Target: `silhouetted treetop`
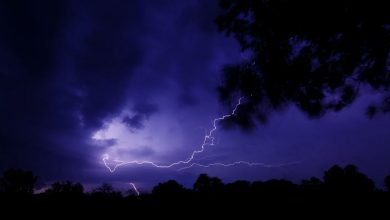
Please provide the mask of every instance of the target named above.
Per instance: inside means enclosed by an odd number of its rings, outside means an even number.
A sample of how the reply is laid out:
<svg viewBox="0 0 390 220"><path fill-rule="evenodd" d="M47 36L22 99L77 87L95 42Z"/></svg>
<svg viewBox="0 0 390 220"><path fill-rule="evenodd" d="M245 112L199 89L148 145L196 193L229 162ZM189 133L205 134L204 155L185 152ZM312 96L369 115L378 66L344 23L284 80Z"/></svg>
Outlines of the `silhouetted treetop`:
<svg viewBox="0 0 390 220"><path fill-rule="evenodd" d="M319 117L330 111L338 111L355 101L359 93L368 88L375 90L383 95L383 102L368 107L367 112L371 117L378 111L386 112L390 111L390 75L389 71L390 61L389 53L390 41L390 16L386 1L364 0L360 1L348 0L274 0L270 1L246 0L220 0L220 7L224 10L216 19L219 30L237 39L248 58L241 63L229 65L224 68L224 82L219 88L220 97L222 101L230 103L237 94L246 98L246 107L240 110L249 114L239 114L235 120L245 127L251 126L250 122L254 117L264 122L269 113L276 110L281 110L289 104L293 104L312 117Z"/></svg>
<svg viewBox="0 0 390 220"><path fill-rule="evenodd" d="M250 194L251 190L251 183L248 181L239 180L232 183L229 183L225 185L225 190L227 194L237 196L247 196Z"/></svg>
<svg viewBox="0 0 390 220"><path fill-rule="evenodd" d="M185 191L186 191L184 187L176 181L174 180L170 180L164 183L160 183L156 186L153 189L152 194L158 197L173 198L184 196Z"/></svg>
<svg viewBox="0 0 390 220"><path fill-rule="evenodd" d="M219 194L222 193L224 185L221 179L220 179L216 177L210 177L206 174L200 174L193 186L193 190L203 196L209 196L214 197Z"/></svg>
<svg viewBox="0 0 390 220"><path fill-rule="evenodd" d="M389 175L385 177L384 181L387 192L390 192L390 175Z"/></svg>
<svg viewBox="0 0 390 220"><path fill-rule="evenodd" d="M374 191L375 187L374 182L365 175L358 171L357 167L353 165L347 165L344 169L339 166L335 165L325 172L324 177L324 183L326 188L331 191L338 192L343 192L347 193L354 192L352 193L361 192L370 192Z"/></svg>
<svg viewBox="0 0 390 220"><path fill-rule="evenodd" d="M30 172L19 170L7 170L1 179L0 192L0 201L3 214L8 210L12 212L12 217L16 214L15 210L24 212L31 217L31 213L41 214L58 214L62 215L73 212L77 214L84 213L90 215L94 213L102 217L106 213L111 217L115 214L131 213L131 217L139 213L144 217L151 213L160 216L165 213L170 215L177 213L181 216L200 217L215 213L219 216L226 214L230 215L235 213L245 217L245 213L251 216L267 216L265 213L275 217L275 213L286 213L290 218L293 213L304 214L318 213L322 215L326 213L332 213L332 216L338 216L340 212L346 212L350 217L352 213L369 210L371 214L382 210L388 215L388 208L390 204L390 193L375 188L372 180L362 173L353 164L342 167L336 165L325 171L323 179L312 177L297 184L285 179L273 179L253 182L240 180L224 184L221 179L203 174L199 175L193 186L192 190L186 188L175 180L170 180L160 183L154 187L151 194L146 192L136 196L131 195L124 197L109 184L105 183L89 193L84 193L82 184L69 181L55 182L43 193L32 194L33 184L37 178ZM385 183L389 188L390 176L386 176ZM39 212L30 212L34 210Z"/></svg>
<svg viewBox="0 0 390 220"><path fill-rule="evenodd" d="M121 198L122 196L121 192L115 190L113 186L112 185L107 183L103 183L102 185L93 190L94 191L90 194L94 197L97 198Z"/></svg>
<svg viewBox="0 0 390 220"><path fill-rule="evenodd" d="M45 193L58 195L58 194L70 196L75 196L82 195L84 192L84 187L79 183L74 183L70 181L65 181L63 182L54 182L49 189L46 190Z"/></svg>
<svg viewBox="0 0 390 220"><path fill-rule="evenodd" d="M11 194L33 194L35 185L38 178L37 177L33 175L31 171L26 171L19 169L10 169L5 171L2 178L0 178L0 192L3 192Z"/></svg>

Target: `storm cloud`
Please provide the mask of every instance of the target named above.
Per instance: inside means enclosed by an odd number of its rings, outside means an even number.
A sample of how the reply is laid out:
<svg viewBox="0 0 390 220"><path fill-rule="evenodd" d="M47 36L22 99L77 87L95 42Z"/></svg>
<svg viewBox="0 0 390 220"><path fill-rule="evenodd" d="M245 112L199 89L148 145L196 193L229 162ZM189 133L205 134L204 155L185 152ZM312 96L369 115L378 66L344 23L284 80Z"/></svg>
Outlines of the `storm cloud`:
<svg viewBox="0 0 390 220"><path fill-rule="evenodd" d="M32 170L44 182L62 179L70 179L91 183L133 181L147 188L159 181L175 178L186 184L192 183L198 174L206 172L220 176L225 180L277 178L290 178L296 180L319 174L333 164L354 163L378 181L388 172L387 157L390 153L386 145L390 140L386 131L390 117L385 115L369 120L361 113L361 106L375 99L375 94L365 96L345 111L317 120L309 120L293 107L270 118L269 124L258 126L251 132L244 133L238 130L217 130L216 135L216 145L209 148L195 160L201 162L246 160L271 164L300 161L298 165L274 169L239 167L229 169L217 167L209 169L195 168L180 172L174 169L158 169L146 166L124 166L112 175L102 163L101 156L108 152L113 159L124 160L152 160L157 163L164 164L185 159L202 144L204 136L212 127L212 120L233 110L218 102L217 86L221 83L221 71L224 65L237 62L246 58L240 52L238 43L217 31L214 20L219 10L217 2L205 0L176 1L105 1L101 0L93 1L18 1L6 0L0 2L0 171L10 167Z"/></svg>

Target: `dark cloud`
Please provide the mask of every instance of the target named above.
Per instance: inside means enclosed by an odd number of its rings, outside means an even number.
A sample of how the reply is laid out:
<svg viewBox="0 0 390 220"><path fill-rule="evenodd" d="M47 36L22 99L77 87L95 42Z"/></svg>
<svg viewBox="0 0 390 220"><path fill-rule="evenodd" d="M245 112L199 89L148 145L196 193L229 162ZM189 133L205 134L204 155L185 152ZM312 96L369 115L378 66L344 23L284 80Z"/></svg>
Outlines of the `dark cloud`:
<svg viewBox="0 0 390 220"><path fill-rule="evenodd" d="M50 74L49 70L54 61L54 44L60 33L63 26L69 17L69 8L66 1L55 1L45 0L37 2L27 1L21 1L17 2L10 0L6 0L0 2L0 21L1 33L0 38L8 53L15 58L14 62L18 64L24 72L14 73L33 80L44 77Z"/></svg>
<svg viewBox="0 0 390 220"><path fill-rule="evenodd" d="M188 93L184 93L180 95L178 99L178 103L180 107L192 107L198 105L200 102L199 98L192 94Z"/></svg>
<svg viewBox="0 0 390 220"><path fill-rule="evenodd" d="M212 125L213 118L232 110L218 107L216 88L219 82L221 66L242 59L237 43L218 33L214 27L213 19L218 12L217 2L207 0L171 1L75 1L17 1L5 0L0 3L0 170L10 167L31 169L44 180L73 179L98 183L106 181L126 181L130 179L146 183L141 188L172 178L177 178L184 183L192 184L199 172L208 172L212 175L222 176L226 180L237 178L276 178L305 177L309 175L317 175L334 163L355 161L371 174L382 177L388 168L384 165L389 153L384 143L390 142L386 133L389 117L368 121L353 116L354 106L344 114L336 114L321 121L309 121L294 110L271 119L268 126L260 127L252 133L243 134L236 130L217 132L216 145L197 158L204 163L219 160L229 162L242 159L270 163L288 162L308 158L312 160L296 167L269 169L243 167L228 169L197 169L180 172L143 166L122 167L114 174L109 173L101 162L101 155L107 149L130 158L145 157L163 164L187 158L190 152L200 146L205 133ZM105 124L122 115L127 109L129 114L121 119L132 130L141 129L126 142L116 139L90 140L95 131L106 129Z"/></svg>
<svg viewBox="0 0 390 220"><path fill-rule="evenodd" d="M1 156L0 169L11 167L19 167L33 170L44 176L76 175L75 170L82 171L95 157L94 148L88 141L92 132L100 128L106 118L120 111L126 103L126 90L134 69L143 55L138 40L142 18L136 2L116 1L109 4L104 1L83 2L75 1L44 1L33 2L27 1L0 1L0 56L6 63L0 63L0 117L2 124L0 131Z"/></svg>
<svg viewBox="0 0 390 220"><path fill-rule="evenodd" d="M105 1L97 1L92 4L78 3L74 3L80 7L86 10L88 16L84 15L79 19L83 22L82 29L86 25L88 29L85 34L80 34L76 40L79 41L71 51L73 64L75 68L74 78L76 83L75 87L83 92L81 110L83 114L85 123L90 126L98 127L107 114L111 114L119 110L126 99L125 93L127 85L131 79L133 69L142 58L142 51L139 45L139 26L142 25L142 17L137 2L117 1L109 4ZM75 33L79 28L79 20L75 20L72 26ZM72 44L74 39L70 39L68 43ZM85 13L84 10L80 10L80 13Z"/></svg>
<svg viewBox="0 0 390 220"><path fill-rule="evenodd" d="M138 114L138 115L142 115L145 119L149 119L149 117L153 114L158 112L158 106L154 104L144 103L139 103L135 105L132 110Z"/></svg>
<svg viewBox="0 0 390 220"><path fill-rule="evenodd" d="M130 128L137 129L142 129L144 128L144 124L143 124L146 119L143 115L139 114L136 115L131 117L124 117L122 121L125 124Z"/></svg>
<svg viewBox="0 0 390 220"><path fill-rule="evenodd" d="M177 26L182 29L189 29L189 31L194 31L195 28L198 33L204 34L213 35L216 33L216 27L214 22L215 16L222 10L218 6L218 0L211 1L207 0L198 0L191 3L184 7L177 19ZM202 16L198 15L202 14Z"/></svg>
<svg viewBox="0 0 390 220"><path fill-rule="evenodd" d="M132 129L143 129L145 121L149 120L150 116L158 112L158 108L157 105L145 103L138 103L132 108L132 112L136 115L130 116L132 117L127 116L122 119L122 122Z"/></svg>

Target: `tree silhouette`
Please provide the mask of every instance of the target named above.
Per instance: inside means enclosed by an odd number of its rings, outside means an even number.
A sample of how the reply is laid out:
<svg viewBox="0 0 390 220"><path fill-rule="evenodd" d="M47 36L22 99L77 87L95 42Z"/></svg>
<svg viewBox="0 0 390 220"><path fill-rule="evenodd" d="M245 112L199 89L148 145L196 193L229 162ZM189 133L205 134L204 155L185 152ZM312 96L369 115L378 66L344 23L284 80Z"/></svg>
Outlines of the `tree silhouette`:
<svg viewBox="0 0 390 220"><path fill-rule="evenodd" d="M79 196L83 195L84 191L84 187L79 183L74 183L70 181L65 181L63 182L54 182L49 189L46 190L45 193L56 196L62 195L63 196Z"/></svg>
<svg viewBox="0 0 390 220"><path fill-rule="evenodd" d="M384 180L385 186L387 190L387 192L390 192L390 175L386 176Z"/></svg>
<svg viewBox="0 0 390 220"><path fill-rule="evenodd" d="M324 184L327 189L333 192L358 193L365 193L374 191L375 187L373 181L358 171L357 167L353 165L347 165L344 169L337 165L332 167L327 171L325 171L324 178Z"/></svg>
<svg viewBox="0 0 390 220"><path fill-rule="evenodd" d="M37 177L33 175L31 171L26 171L19 169L9 169L4 172L3 176L0 180L0 191L10 194L20 194L29 195L33 194L35 185L37 180Z"/></svg>
<svg viewBox="0 0 390 220"><path fill-rule="evenodd" d="M225 184L218 177L212 177L201 173L193 185L193 189L187 189L175 180L170 180L156 185L150 194L146 192L139 196L132 196L124 197L109 184L105 183L98 187L90 193L84 193L82 184L69 181L54 182L49 189L42 193L33 194L28 196L19 196L18 192L29 193L33 187L20 187L22 181L11 181L11 177L19 176L18 180L26 178L31 180L37 180L30 172L15 170L7 171L2 180L3 188L5 179L15 187L8 187L10 194L0 194L0 199L2 211L7 210L38 210L40 214L50 210L57 214L62 215L72 211L76 213L99 214L109 213L111 217L115 214L122 214L131 212L132 216L138 212L144 217L150 212L160 215L164 213L177 214L188 213L184 216L204 216L210 213L221 215L235 214L256 216L277 215L284 212L290 216L294 214L299 215L317 213L333 213L339 215L339 213L356 214L366 210L371 213L379 213L383 210L388 215L388 209L390 202L388 193L381 190L376 190L372 181L351 164L344 167L336 165L326 170L322 181L315 177L302 181L300 185L284 179L275 179L252 182L241 180ZM385 180L386 186L390 185L390 176L386 176Z"/></svg>
<svg viewBox="0 0 390 220"><path fill-rule="evenodd" d="M322 190L323 184L323 183L319 178L315 177L312 177L308 180L302 180L301 185L301 187L305 193L309 193L318 192Z"/></svg>
<svg viewBox="0 0 390 220"><path fill-rule="evenodd" d="M164 183L160 183L156 186L153 188L152 193L155 196L159 198L163 198L176 199L184 196L184 195L186 191L184 187L176 181L174 180L170 180Z"/></svg>
<svg viewBox="0 0 390 220"><path fill-rule="evenodd" d="M246 128L253 126L253 119L257 119L262 122L266 121L269 113L283 109L290 104L294 104L310 117L319 117L330 111L338 111L355 101L358 95L370 88L383 95L383 101L379 103L374 103L367 108L367 113L371 116L380 111L385 112L390 111L390 74L389 66L390 58L389 54L390 42L390 15L384 1L324 0L313 1L309 0L286 0L268 1L246 0L220 0L220 6L224 11L215 19L220 31L232 36L240 43L242 51L248 56L247 60L237 64L228 65L224 69L224 82L219 88L220 97L222 101L230 103L237 93L246 98L245 104L240 108L236 117L230 120Z"/></svg>
<svg viewBox="0 0 390 220"><path fill-rule="evenodd" d="M206 174L200 174L193 186L193 188L194 192L195 192L202 197L214 198L221 194L223 190L224 185L220 178L214 177L210 177Z"/></svg>
<svg viewBox="0 0 390 220"><path fill-rule="evenodd" d="M91 194L91 196L99 199L103 199L107 198L112 199L118 199L122 197L122 196L121 192L115 190L112 185L107 183L103 183L102 185L93 190L93 191Z"/></svg>
<svg viewBox="0 0 390 220"><path fill-rule="evenodd" d="M263 183L263 188L265 193L272 196L279 195L288 195L292 194L295 190L295 185L290 181L282 179L272 179Z"/></svg>
<svg viewBox="0 0 390 220"><path fill-rule="evenodd" d="M248 197L251 191L251 183L248 181L239 180L232 183L229 183L225 185L225 193L230 197L235 199L244 197Z"/></svg>

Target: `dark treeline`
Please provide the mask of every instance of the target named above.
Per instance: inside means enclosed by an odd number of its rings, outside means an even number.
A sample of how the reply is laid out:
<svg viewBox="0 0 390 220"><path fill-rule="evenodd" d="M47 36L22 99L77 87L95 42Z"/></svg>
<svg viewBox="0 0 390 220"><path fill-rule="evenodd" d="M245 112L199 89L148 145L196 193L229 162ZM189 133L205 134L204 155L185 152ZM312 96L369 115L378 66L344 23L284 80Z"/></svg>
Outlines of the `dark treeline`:
<svg viewBox="0 0 390 220"><path fill-rule="evenodd" d="M322 178L312 177L297 184L285 179L273 179L265 181L256 181L252 182L241 180L226 184L216 177L211 177L206 174L201 174L194 183L192 189L185 188L175 180L160 183L154 187L151 193L143 193L139 195L130 188L126 194L116 190L109 184L104 184L89 192L85 192L82 184L69 181L55 182L46 190L41 193L34 193L34 188L38 178L28 171L12 169L5 171L0 181L0 200L4 207L15 208L30 208L37 210L43 207L50 210L54 210L58 213L66 213L71 210L100 212L105 213L113 210L117 213L140 210L164 210L168 212L178 213L174 210L197 210L197 213L204 211L218 211L222 213L241 212L253 214L268 213L281 214L285 211L296 213L303 213L315 211L325 214L331 212L358 213L375 209L377 213L390 211L390 175L384 178L384 183L385 188L381 189L376 188L373 181L360 171L353 164L342 167L336 165L325 171ZM152 212L148 214L157 214Z"/></svg>

